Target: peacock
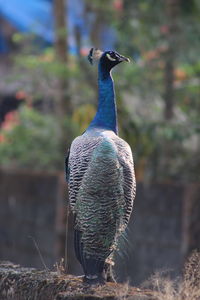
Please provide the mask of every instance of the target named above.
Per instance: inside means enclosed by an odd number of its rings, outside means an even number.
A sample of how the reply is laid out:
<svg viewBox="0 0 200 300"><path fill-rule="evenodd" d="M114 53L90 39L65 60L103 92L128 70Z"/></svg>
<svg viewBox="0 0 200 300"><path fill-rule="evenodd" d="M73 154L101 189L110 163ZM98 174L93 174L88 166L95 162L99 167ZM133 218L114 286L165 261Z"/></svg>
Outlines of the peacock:
<svg viewBox="0 0 200 300"><path fill-rule="evenodd" d="M101 50L92 48L89 53L88 58L92 65L94 60L98 60L98 106L96 114L89 126L82 135L75 138L72 143L66 159L66 176L69 187L69 192L70 206L74 215L74 245L76 257L82 266L84 273L84 282L91 284L103 284L111 279L108 271L110 262L120 236L126 228L131 214L136 191L136 185L132 153L129 144L118 136L117 114L114 85L111 73L112 68L124 61L129 61L129 59L114 51L108 51L102 52Z"/></svg>

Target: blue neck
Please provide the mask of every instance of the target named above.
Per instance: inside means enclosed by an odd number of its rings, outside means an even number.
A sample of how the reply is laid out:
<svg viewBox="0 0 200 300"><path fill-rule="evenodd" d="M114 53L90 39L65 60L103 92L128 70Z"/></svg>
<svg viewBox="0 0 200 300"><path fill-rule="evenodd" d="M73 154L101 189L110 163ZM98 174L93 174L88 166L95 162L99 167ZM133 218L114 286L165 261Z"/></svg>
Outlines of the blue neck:
<svg viewBox="0 0 200 300"><path fill-rule="evenodd" d="M97 112L92 122L90 123L89 128L99 127L111 130L118 134L117 119L116 103L115 99L114 84L109 70L103 67L100 62L99 66L98 75L98 93L99 97L98 102L98 107Z"/></svg>

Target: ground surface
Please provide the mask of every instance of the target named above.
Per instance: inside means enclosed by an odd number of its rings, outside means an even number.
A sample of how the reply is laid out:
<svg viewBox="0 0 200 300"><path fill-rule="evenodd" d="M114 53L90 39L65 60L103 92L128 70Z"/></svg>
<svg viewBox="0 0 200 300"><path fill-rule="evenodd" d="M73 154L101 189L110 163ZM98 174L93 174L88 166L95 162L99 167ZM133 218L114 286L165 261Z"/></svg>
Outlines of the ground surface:
<svg viewBox="0 0 200 300"><path fill-rule="evenodd" d="M0 300L28 300L71 300L69 299L78 300L93 300L97 299L112 300L123 300L154 300L151 291L146 290L142 290L138 288L128 286L128 284L107 283L106 285L100 286L89 286L82 283L82 278L70 275L61 274L59 270L55 272L51 272L47 270L41 271L31 268L23 268L18 265L15 265L9 262L0 262Z"/></svg>

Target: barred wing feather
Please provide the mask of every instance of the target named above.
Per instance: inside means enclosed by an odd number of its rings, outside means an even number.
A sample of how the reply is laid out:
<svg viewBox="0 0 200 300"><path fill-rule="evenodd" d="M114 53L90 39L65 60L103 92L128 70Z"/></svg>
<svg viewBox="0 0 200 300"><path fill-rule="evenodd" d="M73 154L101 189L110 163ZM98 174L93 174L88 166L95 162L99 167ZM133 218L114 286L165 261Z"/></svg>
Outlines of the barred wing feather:
<svg viewBox="0 0 200 300"><path fill-rule="evenodd" d="M136 187L133 159L131 150L129 146L125 141L114 134L110 132L105 132L107 133L90 136L89 134L84 134L76 138L73 142L71 146L69 157L68 169L69 175L69 191L70 203L73 213L74 211L78 193L81 186L82 181L89 167L94 150L98 148L105 138L111 141L115 146L117 150L117 156L123 175L121 179L123 188L125 201L126 205L126 209L124 215L124 222L125 226L127 225L129 220L133 205L133 201L135 197Z"/></svg>

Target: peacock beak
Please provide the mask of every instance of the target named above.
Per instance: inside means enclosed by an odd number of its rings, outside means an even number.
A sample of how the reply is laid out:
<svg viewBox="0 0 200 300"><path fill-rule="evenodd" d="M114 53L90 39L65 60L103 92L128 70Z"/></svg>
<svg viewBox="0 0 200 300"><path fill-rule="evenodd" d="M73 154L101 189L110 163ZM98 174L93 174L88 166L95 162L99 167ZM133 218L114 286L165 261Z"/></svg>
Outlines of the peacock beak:
<svg viewBox="0 0 200 300"><path fill-rule="evenodd" d="M124 56L120 55L119 60L121 63L123 61L130 62L130 59Z"/></svg>

